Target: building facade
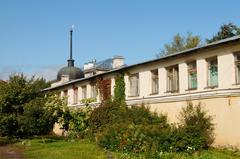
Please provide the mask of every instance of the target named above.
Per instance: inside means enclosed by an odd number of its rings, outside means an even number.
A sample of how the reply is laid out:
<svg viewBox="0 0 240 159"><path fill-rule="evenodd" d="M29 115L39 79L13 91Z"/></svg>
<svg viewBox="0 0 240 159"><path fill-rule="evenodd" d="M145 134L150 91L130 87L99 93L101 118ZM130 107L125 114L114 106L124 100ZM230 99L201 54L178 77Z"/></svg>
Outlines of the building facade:
<svg viewBox="0 0 240 159"><path fill-rule="evenodd" d="M143 103L149 106L151 110L160 113L168 114L168 120L173 123L178 121L178 116L183 106L186 106L187 102L191 101L196 104L200 102L202 106L213 118L215 126L215 146L232 146L240 148L240 126L237 125L240 123L240 36L236 36L228 39L223 40L203 46L176 53L171 55L137 64L128 66L124 65L123 58L118 58L115 66L112 59L111 65L116 67L93 74L87 70L82 70L87 73L83 78L59 81L43 91L59 90L62 96L68 96L67 100L69 107L79 107L84 106L82 99L91 98L95 99L92 105L96 106L100 102L99 93L96 86L96 79L100 78L105 79L109 79L109 91L113 96L114 88L114 78L119 72L124 72L126 101L128 105L139 105ZM91 65L90 69L94 70L94 67Z"/></svg>

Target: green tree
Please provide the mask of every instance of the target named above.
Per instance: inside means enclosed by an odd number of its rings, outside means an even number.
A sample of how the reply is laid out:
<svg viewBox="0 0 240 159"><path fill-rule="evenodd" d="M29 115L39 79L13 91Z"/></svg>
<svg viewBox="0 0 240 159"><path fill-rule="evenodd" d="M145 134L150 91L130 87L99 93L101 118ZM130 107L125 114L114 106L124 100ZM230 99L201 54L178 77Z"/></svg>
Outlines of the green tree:
<svg viewBox="0 0 240 159"><path fill-rule="evenodd" d="M49 107L54 107L53 104L50 106L49 105L49 95L46 95L40 92L40 90L50 85L42 78L37 78L33 77L29 79L22 74L20 75L14 75L10 76L9 81L6 83L0 85L0 136L11 136L22 137L28 135L37 135L46 133L50 131L54 123L58 119L53 115L58 113L53 109L49 109Z"/></svg>
<svg viewBox="0 0 240 159"><path fill-rule="evenodd" d="M47 103L49 99L48 97L38 97L23 105L25 106L24 107L24 111L22 115L17 117L18 121L18 126L19 124L18 130L19 134L16 135L27 136L38 135L47 134L51 131L52 131L54 123L57 121L58 117L59 116L55 115L56 110L54 109L47 109L46 105L46 101Z"/></svg>
<svg viewBox="0 0 240 159"><path fill-rule="evenodd" d="M211 43L217 41L228 38L235 36L240 35L240 27L238 27L238 26L231 23L227 23L229 24L223 24L220 28L220 29L212 38L208 39L206 39L207 44L208 43Z"/></svg>
<svg viewBox="0 0 240 159"><path fill-rule="evenodd" d="M196 47L200 45L201 41L200 37L196 35L197 36L195 36L190 33L188 33L186 37L179 34L175 35L170 43L164 45L164 50L163 48L159 54L157 54L158 59L160 57L161 57L175 53L181 51L192 48Z"/></svg>

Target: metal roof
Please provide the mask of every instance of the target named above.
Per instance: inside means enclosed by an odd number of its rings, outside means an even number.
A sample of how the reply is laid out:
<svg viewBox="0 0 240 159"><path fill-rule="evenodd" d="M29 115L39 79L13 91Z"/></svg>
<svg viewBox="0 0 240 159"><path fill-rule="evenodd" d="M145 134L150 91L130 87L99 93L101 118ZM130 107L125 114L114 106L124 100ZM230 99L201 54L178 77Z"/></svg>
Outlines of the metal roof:
<svg viewBox="0 0 240 159"><path fill-rule="evenodd" d="M233 37L221 40L208 44L201 46L200 46L193 48L178 52L174 53L173 54L162 57L147 61L131 65L116 69L111 70L103 73L94 75L90 77L73 80L70 81L57 86L44 89L41 91L46 91L55 89L72 84L78 82L86 80L100 76L116 72L124 70L138 66L154 62L161 61L166 59L175 57L177 56L186 54L195 52L199 50L211 48L215 46L232 42L240 40L240 36L235 36Z"/></svg>
<svg viewBox="0 0 240 159"><path fill-rule="evenodd" d="M67 66L62 68L58 71L57 78L58 81L61 80L62 75L68 75L69 77L69 79L76 79L83 78L84 76L83 71L79 68L71 66Z"/></svg>

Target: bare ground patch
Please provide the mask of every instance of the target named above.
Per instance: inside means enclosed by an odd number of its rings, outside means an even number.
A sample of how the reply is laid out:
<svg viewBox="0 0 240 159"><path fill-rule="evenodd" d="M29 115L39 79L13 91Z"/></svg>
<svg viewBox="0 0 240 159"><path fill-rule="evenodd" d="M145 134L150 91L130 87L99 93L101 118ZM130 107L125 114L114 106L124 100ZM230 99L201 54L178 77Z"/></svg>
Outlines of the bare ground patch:
<svg viewBox="0 0 240 159"><path fill-rule="evenodd" d="M0 159L24 159L23 154L23 149L20 148L11 144L8 145L0 146Z"/></svg>

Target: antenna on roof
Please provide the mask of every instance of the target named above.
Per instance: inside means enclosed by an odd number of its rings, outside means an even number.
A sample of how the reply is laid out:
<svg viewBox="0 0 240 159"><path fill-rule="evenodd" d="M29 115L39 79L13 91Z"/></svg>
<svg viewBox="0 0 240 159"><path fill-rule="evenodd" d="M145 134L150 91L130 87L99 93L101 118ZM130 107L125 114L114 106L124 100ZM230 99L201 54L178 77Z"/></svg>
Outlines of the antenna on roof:
<svg viewBox="0 0 240 159"><path fill-rule="evenodd" d="M72 35L74 27L74 25L72 25L70 31L70 57L68 61L68 67L72 67L71 66L73 67L74 65L74 61L72 57Z"/></svg>

